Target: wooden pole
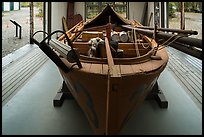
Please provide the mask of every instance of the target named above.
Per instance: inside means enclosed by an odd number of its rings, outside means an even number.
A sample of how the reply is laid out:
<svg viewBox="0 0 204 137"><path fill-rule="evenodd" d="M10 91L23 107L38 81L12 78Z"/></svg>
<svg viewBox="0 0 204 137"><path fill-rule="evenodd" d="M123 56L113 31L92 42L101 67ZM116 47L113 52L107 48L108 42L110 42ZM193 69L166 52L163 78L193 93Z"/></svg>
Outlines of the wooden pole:
<svg viewBox="0 0 204 137"><path fill-rule="evenodd" d="M109 16L109 23L107 24L106 33L106 38L107 36L109 43L111 39L111 16Z"/></svg>
<svg viewBox="0 0 204 137"><path fill-rule="evenodd" d="M33 19L34 13L33 6L33 2L30 2L30 44L34 44L33 43L31 40L31 38L34 32L34 23Z"/></svg>
<svg viewBox="0 0 204 137"><path fill-rule="evenodd" d="M47 32L46 31L46 2L43 2L43 31ZM43 33L43 39L47 36L45 35L47 34Z"/></svg>
<svg viewBox="0 0 204 137"><path fill-rule="evenodd" d="M158 31L162 31L171 32L178 33L187 34L196 35L199 33L197 31L189 30L174 29L168 28L157 28ZM137 28L145 29L154 30L154 27L142 26L138 26Z"/></svg>
<svg viewBox="0 0 204 137"><path fill-rule="evenodd" d="M177 39L176 42L178 42L192 46L194 46L198 48L201 48L202 50L202 39L198 39L189 37L181 37ZM131 30L134 29L139 33L144 34L142 35L146 35L146 36L151 38L153 36L153 32L149 30L139 29L141 28L135 28L131 26L127 25L122 25L123 28ZM167 40L174 35L172 34L161 32L157 32L157 37L155 37L159 39L163 39ZM174 39L175 38L171 39L174 40Z"/></svg>
<svg viewBox="0 0 204 137"><path fill-rule="evenodd" d="M181 2L181 29L184 30L185 28L185 21L184 8L184 2Z"/></svg>
<svg viewBox="0 0 204 137"><path fill-rule="evenodd" d="M150 26L151 20L152 20L153 12L151 12L148 22L147 26Z"/></svg>

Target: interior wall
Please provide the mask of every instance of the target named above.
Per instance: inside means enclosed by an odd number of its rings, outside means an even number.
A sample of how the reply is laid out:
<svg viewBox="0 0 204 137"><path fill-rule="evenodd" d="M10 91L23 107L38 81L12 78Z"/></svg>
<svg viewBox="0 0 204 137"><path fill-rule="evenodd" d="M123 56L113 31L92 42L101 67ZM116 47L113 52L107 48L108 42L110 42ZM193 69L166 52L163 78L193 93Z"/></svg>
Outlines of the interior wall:
<svg viewBox="0 0 204 137"><path fill-rule="evenodd" d="M51 29L52 31L57 30L63 30L62 22L62 18L64 15L66 19L67 15L67 2L52 2L52 10ZM144 14L145 2L129 2L129 18L130 20L134 20L134 19L140 22L142 22ZM74 9L74 14L80 14L82 17L84 21L85 18L85 2L75 2ZM148 21L152 11L153 15L152 19L150 23L150 26L154 27L154 2L148 2L147 20ZM165 23L167 19L165 17Z"/></svg>
<svg viewBox="0 0 204 137"><path fill-rule="evenodd" d="M75 2L74 7L74 14L77 15L75 14L80 14L82 17L84 21L85 19L85 2Z"/></svg>
<svg viewBox="0 0 204 137"><path fill-rule="evenodd" d="M143 14L144 10L145 2L129 2L129 20L136 20L140 22L141 23L142 22L144 13Z"/></svg>
<svg viewBox="0 0 204 137"><path fill-rule="evenodd" d="M161 24L163 24L163 27L167 28L168 26L168 14L167 9L168 11L167 2L162 2L164 3L160 2L159 5L160 11L159 15L160 19L159 18L160 23L159 21L160 26L158 27L162 27ZM152 27L154 27L154 13L155 15L154 10L154 2L148 2L148 16L147 14L148 19L148 21L151 13L152 11L153 15L151 22L150 23L151 28ZM163 4L163 9L161 5L161 4ZM162 23L162 19L163 17L163 21Z"/></svg>
<svg viewBox="0 0 204 137"><path fill-rule="evenodd" d="M152 19L150 23L150 27L151 25L153 28L154 24L154 2L148 2L148 9L147 20L149 20L151 13L152 11L153 14Z"/></svg>
<svg viewBox="0 0 204 137"><path fill-rule="evenodd" d="M63 30L62 19L63 15L66 19L67 15L67 2L52 2L52 7L51 11L52 9L51 18L51 30L52 32L56 30Z"/></svg>

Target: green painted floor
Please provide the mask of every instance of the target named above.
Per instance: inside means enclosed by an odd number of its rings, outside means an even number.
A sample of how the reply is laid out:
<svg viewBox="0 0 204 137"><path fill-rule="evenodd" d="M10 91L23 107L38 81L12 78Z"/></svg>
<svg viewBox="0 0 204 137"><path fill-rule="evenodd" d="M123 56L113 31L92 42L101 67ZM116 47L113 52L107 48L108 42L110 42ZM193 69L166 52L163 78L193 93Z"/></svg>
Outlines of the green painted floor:
<svg viewBox="0 0 204 137"><path fill-rule="evenodd" d="M65 100L61 107L53 107L53 99L60 88L62 83L62 78L57 68L54 63L48 60L38 71L6 104L2 106L2 134L5 135L92 135L93 133L85 116L80 108L74 100ZM202 112L195 104L189 96L179 84L168 68L166 68L161 74L158 82L161 89L162 89L169 104L168 109L161 109L154 100L146 100L137 111L136 109L132 116L119 134L124 135L202 135Z"/></svg>

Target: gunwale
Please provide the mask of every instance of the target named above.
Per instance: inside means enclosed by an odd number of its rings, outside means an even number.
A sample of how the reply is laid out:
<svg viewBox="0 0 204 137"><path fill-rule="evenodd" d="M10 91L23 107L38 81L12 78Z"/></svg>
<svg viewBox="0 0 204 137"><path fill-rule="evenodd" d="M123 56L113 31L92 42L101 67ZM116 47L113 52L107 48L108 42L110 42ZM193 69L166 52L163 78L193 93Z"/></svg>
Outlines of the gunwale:
<svg viewBox="0 0 204 137"><path fill-rule="evenodd" d="M168 55L164 53L167 51L164 48L159 51L158 52L157 54L161 56L162 60L163 61L155 60L151 60L133 64L128 64L130 63L124 64L116 64L116 63L114 64L119 66L120 74L124 76L125 75L139 75L140 73L143 74L153 73L159 69L164 66L166 66L168 59ZM108 75L108 70L107 68L105 72L103 69L103 68L108 67L107 59L104 59L104 62L101 63L101 61L99 64L98 59L96 62L91 60L90 62L85 61L81 60L80 60L82 64L82 68L79 69L77 66L73 67L73 71L78 71L86 73L90 73L101 75ZM72 63L68 62L65 58L61 58L64 63L69 67L71 67ZM93 67L97 67L101 69L100 71L97 71L93 69L89 69L91 68L95 68ZM134 70L132 71L123 71L125 70ZM91 66L92 65L94 66Z"/></svg>

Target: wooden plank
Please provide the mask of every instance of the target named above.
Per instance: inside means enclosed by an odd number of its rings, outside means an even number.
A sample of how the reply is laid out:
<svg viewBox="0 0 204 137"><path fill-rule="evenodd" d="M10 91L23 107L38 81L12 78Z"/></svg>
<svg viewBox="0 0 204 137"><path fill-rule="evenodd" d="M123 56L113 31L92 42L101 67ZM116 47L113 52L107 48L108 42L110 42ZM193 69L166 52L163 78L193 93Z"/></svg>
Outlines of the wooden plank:
<svg viewBox="0 0 204 137"><path fill-rule="evenodd" d="M172 48L168 48L168 51L170 54L171 55L175 58L179 59L177 60L182 60L182 62L186 62L184 63L190 67L188 68L197 73L198 73L198 76L202 76L202 69L200 70L191 64L194 62L194 61L195 60L197 60L199 59L194 58L194 60L191 60L193 61L188 61L187 62L186 57L190 56L188 55L183 53L177 50ZM202 64L202 61L199 63Z"/></svg>
<svg viewBox="0 0 204 137"><path fill-rule="evenodd" d="M89 72L90 72L90 70L92 63L82 63L82 67L84 71Z"/></svg>
<svg viewBox="0 0 204 137"><path fill-rule="evenodd" d="M141 66L141 64L132 64L131 66L134 72L135 73L139 73L143 72Z"/></svg>
<svg viewBox="0 0 204 137"><path fill-rule="evenodd" d="M102 64L102 74L106 74L107 76L108 72L108 64Z"/></svg>
<svg viewBox="0 0 204 137"><path fill-rule="evenodd" d="M187 63L190 63L187 65L190 65L195 68L199 70L201 73L202 71L202 60L200 60L192 56L182 52L176 49L169 47L168 50L169 48L169 52L173 53L181 60Z"/></svg>
<svg viewBox="0 0 204 137"><path fill-rule="evenodd" d="M131 65L120 65L121 75L134 73L134 71Z"/></svg>
<svg viewBox="0 0 204 137"><path fill-rule="evenodd" d="M43 53L38 51L40 50L36 50L36 49L34 50L25 56L24 55L24 59L21 59L16 61L15 64L13 63L8 66L10 67L6 67L3 71L2 69L2 80L5 79L7 79L12 73L12 75L15 74L15 70L24 69L27 67L27 66L28 65L23 62L28 62L28 61L30 62L35 60L35 58L39 58L37 57ZM15 67L11 67L14 65L15 65Z"/></svg>
<svg viewBox="0 0 204 137"><path fill-rule="evenodd" d="M196 68L197 70L198 68L198 71L202 73L202 63L201 59L200 62L195 59L197 58L187 57L186 61L190 64L188 65L192 64L190 65Z"/></svg>
<svg viewBox="0 0 204 137"><path fill-rule="evenodd" d="M47 61L48 57L41 53L41 55L44 55L42 56L38 56L40 57L36 58L34 62L24 62L24 64L30 64L27 68L22 70L16 69L14 69L15 73L15 77L11 80L7 82L4 84L2 84L2 102L4 102L6 101L13 96L14 92L15 94L16 92L26 81L27 80L44 64ZM13 66L9 66L15 68L15 63ZM5 79L2 79L2 81L5 81ZM24 60L26 59L25 57Z"/></svg>
<svg viewBox="0 0 204 137"><path fill-rule="evenodd" d="M184 65L186 64L179 62L181 61L176 58L174 57L176 56L171 56L173 57L169 60L171 61L175 64L178 64L179 67L181 67L181 73L184 73L189 75L189 77L195 81L197 81L193 83L197 85L198 85L201 91L202 89L202 79L201 75L197 74L190 70L192 69L186 66L188 65Z"/></svg>
<svg viewBox="0 0 204 137"><path fill-rule="evenodd" d="M195 72L191 70L191 67L189 67L186 65L182 63L178 60L177 59L177 63L181 66L183 71L184 71L186 72L184 73L189 75L189 77L192 77L190 78L196 80L196 82L194 82L195 84L199 86L202 91L202 76L198 74L194 73Z"/></svg>
<svg viewBox="0 0 204 137"><path fill-rule="evenodd" d="M32 69L34 70L36 65L37 66L42 62L44 61L42 60L46 60L48 59L45 55L41 54L41 56L39 56L36 58L30 61L24 62L25 65L22 65L22 69L18 69L14 63L14 66L11 67L15 69L11 69L14 71L11 71L8 69L9 72L6 78L5 76L2 80L2 92L3 90L2 94L5 93L3 92L8 90L5 90L11 88L12 85L19 84L19 78L25 79L24 78L23 76L25 76L29 74Z"/></svg>
<svg viewBox="0 0 204 137"><path fill-rule="evenodd" d="M117 73L118 73L118 76L121 76L121 72L120 65L114 65L115 68Z"/></svg>
<svg viewBox="0 0 204 137"><path fill-rule="evenodd" d="M82 68L84 69L86 67L87 63L81 62Z"/></svg>
<svg viewBox="0 0 204 137"><path fill-rule="evenodd" d="M88 41L92 38L97 38L95 37L103 38L103 33L101 32L93 31L89 32L91 31L86 31L82 33L82 41Z"/></svg>
<svg viewBox="0 0 204 137"><path fill-rule="evenodd" d="M121 77L120 72L118 72L118 70L116 66L114 64L113 58L111 52L108 39L109 38L105 37L105 42L106 52L108 63L108 67L110 71L111 76L114 77L120 77L120 75Z"/></svg>
<svg viewBox="0 0 204 137"><path fill-rule="evenodd" d="M109 68L112 68L114 65L113 57L112 56L109 44L108 38L106 36L105 39L105 44L107 57Z"/></svg>
<svg viewBox="0 0 204 137"><path fill-rule="evenodd" d="M198 80L198 82L202 82L202 73L199 73L198 70L193 67L190 66L186 70L188 70L188 71L192 72L192 75L195 75L195 77L198 77L196 78L197 79L197 78L201 80ZM180 61L178 61L180 59L175 55L173 53L170 54L171 55L171 57L173 60L177 60L179 63ZM184 67L184 63L180 63L180 64L183 64ZM188 64L188 63L185 63L185 64ZM177 59L178 59L178 60ZM183 61L182 61L183 62ZM201 83L202 84L202 83Z"/></svg>
<svg viewBox="0 0 204 137"><path fill-rule="evenodd" d="M102 66L104 65L100 64L95 64L93 62L90 68L90 72L99 73L97 74L102 74Z"/></svg>
<svg viewBox="0 0 204 137"><path fill-rule="evenodd" d="M196 89L193 89L192 85L191 87L192 83L188 83L188 82L185 77L182 76L184 75L181 75L177 68L179 67L174 64L170 62L172 67L174 68L173 71L174 73L180 80L189 91L189 93L191 93L201 104L202 102L202 97L197 93L198 92L194 90Z"/></svg>
<svg viewBox="0 0 204 137"><path fill-rule="evenodd" d="M188 74L192 76L191 77L197 78L198 82L200 81L198 77L198 74L197 76L193 76L194 74L193 72L192 75L190 70L189 72L189 69L185 66L186 65L180 62L180 61L173 57L172 56L169 60L169 62L173 63L172 64L177 66L178 67L178 71L182 74L186 74L184 75Z"/></svg>
<svg viewBox="0 0 204 137"><path fill-rule="evenodd" d="M141 66L141 70L144 72L148 72L153 70L153 68L152 64L153 66L152 61L146 61L148 62L141 63L140 66Z"/></svg>
<svg viewBox="0 0 204 137"><path fill-rule="evenodd" d="M168 54L167 56L165 52L167 51L162 51L166 49L163 49L161 50L157 51L157 52L156 56L161 57L161 60L157 60L153 59L151 60L152 66L152 70L158 69L160 67L164 65L164 61L168 60L169 56L168 58Z"/></svg>
<svg viewBox="0 0 204 137"><path fill-rule="evenodd" d="M83 21L80 21L80 22L66 32L67 35L71 33L71 31L75 30L75 29L83 23ZM63 34L57 39L60 41L64 39L65 35ZM83 27L81 28L80 29L80 30L84 28Z"/></svg>
<svg viewBox="0 0 204 137"><path fill-rule="evenodd" d="M198 94L195 90L191 85L191 83L187 83L189 82L181 75L180 74L177 70L176 71L174 67L174 69L170 68L171 69L173 70L174 76L175 74L185 88L189 91L187 92L193 95L192 97L196 98L201 104L202 102L202 96Z"/></svg>
<svg viewBox="0 0 204 137"><path fill-rule="evenodd" d="M172 63L172 65L179 74L180 76L184 78L187 83L186 85L187 85L191 86L194 90L192 91L195 91L200 95L202 96L202 85L199 89L199 86L197 86L197 82L195 82L195 79L188 75L191 73L189 73L185 70L182 68L183 67L175 63Z"/></svg>

